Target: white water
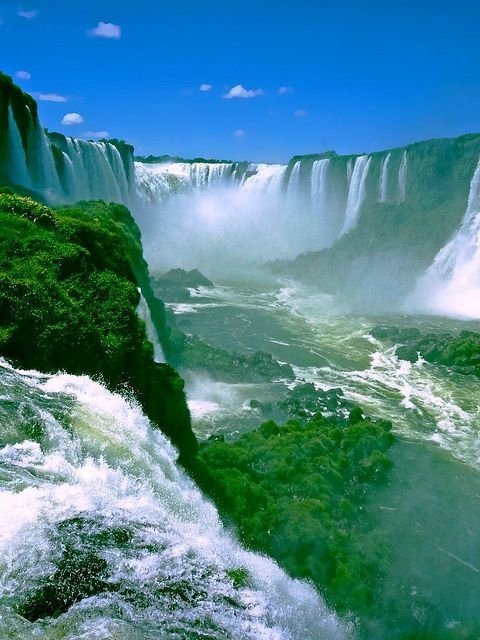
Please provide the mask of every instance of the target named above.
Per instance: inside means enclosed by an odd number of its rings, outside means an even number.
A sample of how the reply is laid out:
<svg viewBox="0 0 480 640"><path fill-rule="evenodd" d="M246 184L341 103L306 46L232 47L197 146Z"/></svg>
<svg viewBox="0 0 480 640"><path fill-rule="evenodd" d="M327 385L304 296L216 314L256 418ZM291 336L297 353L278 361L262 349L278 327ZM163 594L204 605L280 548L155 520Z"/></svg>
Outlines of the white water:
<svg viewBox="0 0 480 640"><path fill-rule="evenodd" d="M434 313L443 314L467 318L480 318L480 160L479 160L470 184L467 208L461 225L453 237L439 252L424 276L419 281L414 292L407 302L407 306Z"/></svg>
<svg viewBox="0 0 480 640"><path fill-rule="evenodd" d="M365 198L366 193L365 184L371 161L370 156L364 155L356 158L350 182L348 195L345 213L345 217L341 235L344 235L354 228L358 221L361 207Z"/></svg>
<svg viewBox="0 0 480 640"><path fill-rule="evenodd" d="M404 151L401 161L399 169L398 178L398 202L400 203L405 201L406 195L407 173L407 164L408 162L407 151Z"/></svg>
<svg viewBox="0 0 480 640"><path fill-rule="evenodd" d="M380 202L384 203L387 202L388 192L388 167L392 153L388 153L382 160L381 169L381 174L379 190L379 196Z"/></svg>
<svg viewBox="0 0 480 640"><path fill-rule="evenodd" d="M145 324L147 336L153 347L154 351L154 360L158 363L165 363L166 360L162 346L159 339L158 334L153 321L149 305L143 295L139 287L140 301L136 312Z"/></svg>
<svg viewBox="0 0 480 640"><path fill-rule="evenodd" d="M329 163L329 159L320 159L322 160L314 161L312 166L311 179L311 191L312 207L322 210L326 203L327 174Z"/></svg>
<svg viewBox="0 0 480 640"><path fill-rule="evenodd" d="M9 105L8 110L7 154L6 163L8 176L12 182L26 188L30 188L40 193L52 204L75 202L79 200L102 199L130 205L131 178L134 174L132 161L131 171L127 172L118 149L113 145L103 142L89 142L66 137L65 147L62 151L64 169L58 173L52 149L54 145L39 124L32 121L28 139L28 153L26 154L12 110Z"/></svg>
<svg viewBox="0 0 480 640"><path fill-rule="evenodd" d="M9 162L7 167L8 175L11 181L29 189L31 181L26 162L25 154L20 133L11 108L9 105L8 110L8 124L7 141Z"/></svg>
<svg viewBox="0 0 480 640"><path fill-rule="evenodd" d="M180 640L205 634L216 640L302 640L339 639L349 635L346 626L330 613L312 586L288 578L273 562L242 549L235 539L224 530L214 509L175 464L176 453L159 430L153 429L138 407L87 378L60 374L51 377L33 372L16 371L0 360L0 380L2 432L0 442L0 586L0 638L56 640L152 640L159 637ZM76 557L92 553L106 564L99 593L75 602L61 617L29 622L16 613L16 607L26 603L55 571L68 548ZM235 585L228 572L240 569L246 574L245 583ZM53 581L53 588L65 588Z"/></svg>

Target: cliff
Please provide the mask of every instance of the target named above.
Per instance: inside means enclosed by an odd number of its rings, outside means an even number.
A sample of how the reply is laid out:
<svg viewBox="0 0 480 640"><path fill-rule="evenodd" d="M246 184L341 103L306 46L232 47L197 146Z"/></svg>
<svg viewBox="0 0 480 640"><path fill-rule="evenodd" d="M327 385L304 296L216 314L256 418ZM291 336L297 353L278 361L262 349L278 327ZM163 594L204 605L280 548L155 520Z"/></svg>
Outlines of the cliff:
<svg viewBox="0 0 480 640"><path fill-rule="evenodd" d="M148 271L142 255L140 233L128 210L124 206L99 202L81 203L73 207L51 209L27 198L4 192L0 194L0 354L24 368L33 368L48 372L64 370L74 374L85 374L101 379L113 390L131 389L149 417L178 447L181 461L187 464L196 452L197 444L192 431L183 389L183 381L171 366L154 362L152 345L147 338L145 326L137 314L141 288L147 301L154 297L149 284ZM152 313L163 345L169 341L162 302L153 300Z"/></svg>

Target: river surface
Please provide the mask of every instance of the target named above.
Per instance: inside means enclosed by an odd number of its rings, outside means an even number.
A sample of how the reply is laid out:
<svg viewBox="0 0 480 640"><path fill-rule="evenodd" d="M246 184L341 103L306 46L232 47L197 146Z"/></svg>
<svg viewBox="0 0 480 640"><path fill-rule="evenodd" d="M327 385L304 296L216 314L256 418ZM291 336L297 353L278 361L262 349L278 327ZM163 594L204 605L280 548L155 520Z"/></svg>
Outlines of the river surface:
<svg viewBox="0 0 480 640"><path fill-rule="evenodd" d="M298 382L307 380L322 389L339 387L369 415L391 419L398 438L392 450L394 465L387 485L368 497L376 525L392 540L393 555L384 587L384 595L401 603L405 619L392 620L392 625L403 625L409 631L413 619L425 630L458 633L458 637L479 638L480 616L480 380L423 361L413 364L397 359L394 348L371 338L369 328L382 323L418 328L423 331L455 332L465 328L480 330L480 324L430 316L385 315L362 316L349 314L346 303L291 282L267 283L256 286L230 282L212 289L192 290L190 303L168 305L177 313L177 321L184 330L199 335L212 344L243 353L263 350L292 365ZM290 382L280 380L270 384L227 384L214 382L203 375L187 373L187 393L196 431L200 439L219 432L232 439L258 424L262 417L248 404L254 398L264 402L280 396Z"/></svg>

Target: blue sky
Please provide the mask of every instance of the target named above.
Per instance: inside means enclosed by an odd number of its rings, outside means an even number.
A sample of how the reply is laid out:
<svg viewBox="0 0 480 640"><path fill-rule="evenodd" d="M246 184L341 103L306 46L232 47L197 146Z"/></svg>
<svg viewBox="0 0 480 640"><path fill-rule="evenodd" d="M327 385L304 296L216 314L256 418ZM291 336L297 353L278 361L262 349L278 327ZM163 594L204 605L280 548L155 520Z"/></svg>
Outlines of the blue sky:
<svg viewBox="0 0 480 640"><path fill-rule="evenodd" d="M50 129L77 136L102 131L132 142L139 154L171 154L285 162L291 155L334 149L341 153L369 151L401 145L421 139L480 131L480 2L467 0L258 0L246 2L207 0L80 0L76 2L37 0L22 4L0 0L0 69L14 77L19 71L28 72L16 82L39 99L42 123ZM80 114L66 119L74 124L60 124L66 114ZM212 86L201 92L202 85Z"/></svg>

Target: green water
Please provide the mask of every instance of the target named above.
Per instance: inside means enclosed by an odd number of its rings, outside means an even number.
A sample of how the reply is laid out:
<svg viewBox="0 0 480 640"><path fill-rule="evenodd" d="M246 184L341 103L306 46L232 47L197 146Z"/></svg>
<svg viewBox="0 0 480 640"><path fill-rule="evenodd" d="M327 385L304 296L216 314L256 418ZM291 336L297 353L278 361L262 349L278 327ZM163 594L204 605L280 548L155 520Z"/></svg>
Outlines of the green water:
<svg viewBox="0 0 480 640"><path fill-rule="evenodd" d="M397 359L392 348L373 339L368 334L369 328L381 323L418 327L424 331L457 331L463 328L480 329L480 325L443 318L402 316L356 316L348 314L346 305L329 296L311 293L289 282L260 288L236 284L198 291L189 305L172 305L181 326L215 345L242 352L262 349L293 366L298 380L311 381L320 388L341 387L347 397L362 406L366 413L392 420L397 441L392 450L394 465L387 486L369 496L369 509L376 527L389 537L393 551L384 582L382 602L378 603L379 620L372 620L367 637L384 637L390 627L397 634L403 629L405 633L453 633L457 637L477 638L480 625L479 599L480 595L480 380L420 361L414 365ZM262 417L248 405L250 399L268 400L280 396L285 388L285 381L261 385L230 385L215 383L189 373L187 390L196 430L200 438L220 432L230 439L258 424Z"/></svg>

